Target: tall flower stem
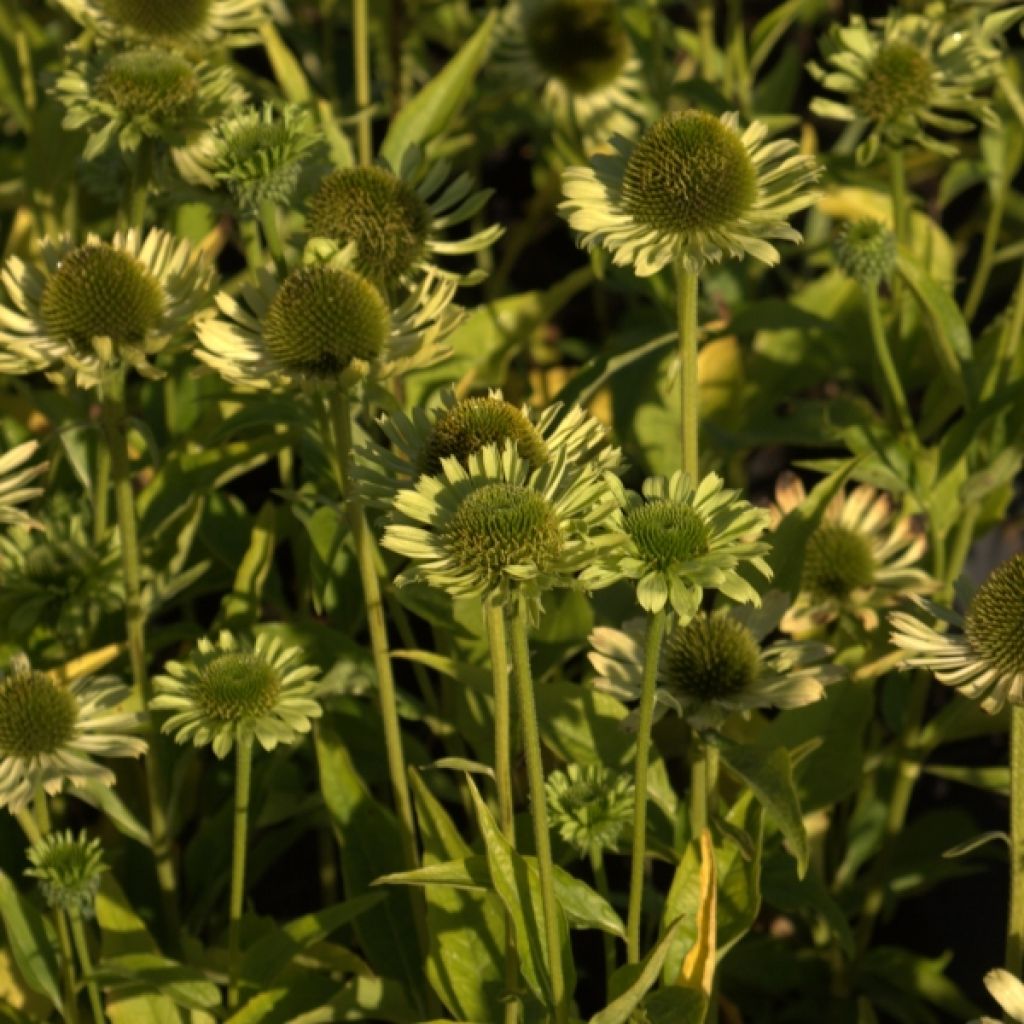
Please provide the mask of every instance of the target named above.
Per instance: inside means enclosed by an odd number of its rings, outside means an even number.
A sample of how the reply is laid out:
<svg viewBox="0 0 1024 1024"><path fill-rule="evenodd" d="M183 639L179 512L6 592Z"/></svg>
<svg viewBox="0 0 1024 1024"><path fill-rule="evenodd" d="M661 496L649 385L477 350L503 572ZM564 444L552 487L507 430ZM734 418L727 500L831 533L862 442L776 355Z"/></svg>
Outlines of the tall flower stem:
<svg viewBox="0 0 1024 1024"><path fill-rule="evenodd" d="M1001 169L999 176L994 185L990 198L990 205L983 233L981 249L976 267L970 283L964 305L964 317L969 322L973 320L981 303L994 263L994 259L1004 215L1010 182L1010 177L1005 169Z"/></svg>
<svg viewBox="0 0 1024 1024"><path fill-rule="evenodd" d="M680 365L682 469L696 485L699 473L698 443L699 429L699 396L697 374L697 315L698 281L696 273L686 269L680 258L675 264L678 338Z"/></svg>
<svg viewBox="0 0 1024 1024"><path fill-rule="evenodd" d="M105 444L100 444L97 449L95 470L93 481L93 540L96 547L102 542L106 535L108 526L110 477L111 466L109 449Z"/></svg>
<svg viewBox="0 0 1024 1024"><path fill-rule="evenodd" d="M418 865L414 816L408 781L384 608L376 565L376 550L363 505L355 488L350 485L350 463L352 448L351 410L348 395L334 391L328 399L327 444L341 497L344 503L355 548L363 590L373 658L378 684L379 699L391 785L400 827L404 859L409 869Z"/></svg>
<svg viewBox="0 0 1024 1024"><path fill-rule="evenodd" d="M895 413L902 431L909 436L914 436L914 426L903 387L891 353L881 313L877 287L870 283L862 287L876 359L885 379L889 402Z"/></svg>
<svg viewBox="0 0 1024 1024"><path fill-rule="evenodd" d="M590 849L590 863L598 893L611 905L611 892L604 860L603 852L599 849ZM605 973L605 995L607 1002L612 1000L612 992L610 983L616 967L615 940L613 936L603 931L602 936Z"/></svg>
<svg viewBox="0 0 1024 1024"><path fill-rule="evenodd" d="M547 814L540 734L536 706L528 640L527 609L525 597L520 594L510 620L512 652L522 724L534 835L537 858L552 997L556 1024L567 1024L569 1007L563 974L556 902L554 892L554 870Z"/></svg>
<svg viewBox="0 0 1024 1024"><path fill-rule="evenodd" d="M664 610L649 616L645 640L645 652L635 760L635 795L629 899L627 919L627 963L635 964L640 962L640 931L646 845L647 780L651 745L658 663L666 626L666 614Z"/></svg>
<svg viewBox="0 0 1024 1024"><path fill-rule="evenodd" d="M270 201L265 201L259 207L259 218L269 251L279 274L284 274L287 270L284 245L279 226L279 214L276 204Z"/></svg>
<svg viewBox="0 0 1024 1024"><path fill-rule="evenodd" d="M698 41L700 52L699 60L701 77L706 81L712 84L716 84L717 75L715 29L715 5L714 0L700 0L696 15Z"/></svg>
<svg viewBox="0 0 1024 1024"><path fill-rule="evenodd" d="M123 368L108 371L103 380L101 424L109 453L122 555L125 596L125 627L134 691L146 716L152 693L148 672L145 633L145 611L142 604L141 563L135 502L126 436L125 374ZM165 790L160 761L160 736L152 720L148 718L150 731L148 752L144 760L153 853L167 931L174 947L178 945L180 925L177 900L177 885L166 812Z"/></svg>
<svg viewBox="0 0 1024 1024"><path fill-rule="evenodd" d="M1015 977L1019 977L1024 969L1024 707L1013 705L1011 709L1010 754L1010 900L1004 965Z"/></svg>
<svg viewBox="0 0 1024 1024"><path fill-rule="evenodd" d="M144 138L136 150L132 173L127 210L127 227L140 229L144 226L150 181L152 174L152 144Z"/></svg>
<svg viewBox="0 0 1024 1024"><path fill-rule="evenodd" d="M97 983L92 976L94 970L90 953L88 939L81 914L72 910L69 914L71 932L82 973L86 979L86 985L90 1007L94 1020L94 1024L104 1024L106 1019Z"/></svg>
<svg viewBox="0 0 1024 1024"><path fill-rule="evenodd" d="M367 0L353 0L352 15L353 49L353 58L355 82L355 100L357 111L357 140L359 164L366 166L372 162L372 127L370 117L371 86L370 81L369 32Z"/></svg>
<svg viewBox="0 0 1024 1024"><path fill-rule="evenodd" d="M251 736L245 735L239 737L236 748L236 767L233 824L231 883L230 887L228 935L229 977L227 1004L230 1009L238 1006L239 996L240 927L244 900L249 806L250 801L253 741Z"/></svg>
<svg viewBox="0 0 1024 1024"><path fill-rule="evenodd" d="M893 229L897 246L904 247L909 243L909 212L904 155L900 147L891 146L886 149L889 171L892 208ZM892 300L893 308L898 314L901 308L902 290L902 279L896 275L892 287Z"/></svg>
<svg viewBox="0 0 1024 1024"><path fill-rule="evenodd" d="M516 844L511 763L511 710L508 644L504 608L498 600L488 597L484 610L491 665L494 706L494 722L495 772L497 787L500 827L504 837L515 850ZM518 963L511 917L505 913L505 986L508 994L515 990L518 977ZM504 1012L506 1024L515 1024L518 1018L518 1008L514 1000L507 999Z"/></svg>

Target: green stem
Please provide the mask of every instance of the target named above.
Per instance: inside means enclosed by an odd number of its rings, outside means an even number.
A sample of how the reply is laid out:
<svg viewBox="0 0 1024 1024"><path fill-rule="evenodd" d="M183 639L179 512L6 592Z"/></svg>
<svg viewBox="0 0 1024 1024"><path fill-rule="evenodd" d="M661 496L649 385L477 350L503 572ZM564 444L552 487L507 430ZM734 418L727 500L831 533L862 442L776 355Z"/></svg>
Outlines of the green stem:
<svg viewBox="0 0 1024 1024"><path fill-rule="evenodd" d="M1022 265L1020 276L1015 290L1011 314L1004 325L999 337L997 349L982 388L981 401L985 401L994 395L999 383L1007 379L1024 327L1024 265Z"/></svg>
<svg viewBox="0 0 1024 1024"><path fill-rule="evenodd" d="M966 319L969 323L974 319L984 295L992 269L1000 232L1002 226L1009 186L1009 179L1004 169L1000 174L990 198L990 204L983 235L980 255L966 297L963 311Z"/></svg>
<svg viewBox="0 0 1024 1024"><path fill-rule="evenodd" d="M698 480L699 468L699 395L697 375L697 315L698 279L695 273L686 269L680 258L675 265L678 339L680 361L681 429L682 469L695 484Z"/></svg>
<svg viewBox="0 0 1024 1024"><path fill-rule="evenodd" d="M590 849L590 863L598 893L611 905L611 892L609 884L602 851L598 849ZM603 931L602 936L604 960L605 990L606 1001L610 1002L612 998L611 980L616 968L615 940L612 935Z"/></svg>
<svg viewBox="0 0 1024 1024"><path fill-rule="evenodd" d="M140 231L144 225L152 168L152 148L149 140L143 139L137 148L133 165L128 208L128 226Z"/></svg>
<svg viewBox="0 0 1024 1024"><path fill-rule="evenodd" d="M714 0L699 0L696 16L699 51L699 62L701 77L708 83L715 84L717 76L715 30L715 7Z"/></svg>
<svg viewBox="0 0 1024 1024"><path fill-rule="evenodd" d="M554 893L554 870L547 815L541 745L529 652L526 597L518 594L515 609L511 617L511 643L518 695L530 796L530 803L538 865L544 929L553 1005L556 1024L567 1024L570 1015L563 973L557 906Z"/></svg>
<svg viewBox="0 0 1024 1024"><path fill-rule="evenodd" d="M691 838L697 841L708 824L709 819L708 806L710 775L709 752L705 744L694 733L694 739L697 749L691 765L689 804L689 813Z"/></svg>
<svg viewBox="0 0 1024 1024"><path fill-rule="evenodd" d="M504 610L501 602L492 597L487 599L484 610L491 664L494 705L494 753L500 827L503 835L515 850L516 844L511 762L511 710L508 648ZM504 960L506 996L510 997L518 983L518 963L511 917L505 913ZM518 1017L518 1006L513 998L507 998L504 1013L506 1024L514 1024Z"/></svg>
<svg viewBox="0 0 1024 1024"><path fill-rule="evenodd" d="M135 503L126 435L125 375L123 369L107 372L102 383L102 405L101 422L109 454L121 546L125 593L125 626L134 690L149 724L149 747L144 763L149 807L152 848L167 930L173 946L179 942L180 921L177 902L177 885L165 808L166 802L160 760L160 735L148 712L152 691L148 674L145 634L145 613L142 603L141 564Z"/></svg>
<svg viewBox="0 0 1024 1024"><path fill-rule="evenodd" d="M366 166L372 162L372 126L370 116L370 104L371 96L368 17L367 0L353 0L352 17L354 73L355 79L355 98L357 118L357 140L359 164Z"/></svg>
<svg viewBox="0 0 1024 1024"><path fill-rule="evenodd" d="M645 643L645 652L635 759L635 800L629 897L627 921L627 962L632 965L640 962L640 933L646 846L647 781L651 744L658 666L666 625L666 614L663 610L648 616Z"/></svg>
<svg viewBox="0 0 1024 1024"><path fill-rule="evenodd" d="M86 985L90 1006L94 1020L94 1024L104 1024L106 1018L104 1013L103 1006L98 987L93 977L93 966L89 948L88 938L85 931L81 914L73 910L69 915L72 935L82 974L87 979Z"/></svg>
<svg viewBox="0 0 1024 1024"><path fill-rule="evenodd" d="M909 240L909 211L904 156L901 147L888 147L886 151L890 176L890 186L892 205L893 230L898 248L906 246ZM902 309L902 278L896 274L892 284L892 308L898 312Z"/></svg>
<svg viewBox="0 0 1024 1024"><path fill-rule="evenodd" d="M409 868L417 867L418 861L414 816L407 774L385 616L376 564L375 545L357 489L349 485L352 442L350 401L346 393L334 391L328 399L328 447L341 497L344 502L355 547L364 596L373 657L378 683L380 706L391 785L400 827L404 860Z"/></svg>
<svg viewBox="0 0 1024 1024"><path fill-rule="evenodd" d="M56 929L61 957L62 978L64 989L65 1013L65 1020L70 1024L78 1024L79 1016L76 988L73 947L66 919L64 913L58 909L53 909L52 916Z"/></svg>
<svg viewBox="0 0 1024 1024"><path fill-rule="evenodd" d="M258 222L250 218L240 218L237 222L237 227L247 267L251 274L255 275L257 271L263 267L264 261L263 246Z"/></svg>
<svg viewBox="0 0 1024 1024"><path fill-rule="evenodd" d="M1010 763L1010 900L1004 966L1015 977L1019 977L1024 969L1024 707L1013 705L1011 710Z"/></svg>
<svg viewBox="0 0 1024 1024"><path fill-rule="evenodd" d="M866 284L862 290L864 297L876 359L885 379L890 405L895 412L901 430L910 437L914 437L914 425L903 388L891 352L882 318L877 289L873 284Z"/></svg>
<svg viewBox="0 0 1024 1024"><path fill-rule="evenodd" d="M271 255L278 273L283 275L287 269L284 244L280 230L279 221L279 212L276 204L271 201L265 201L260 205L259 212L260 221L267 244L267 248Z"/></svg>
<svg viewBox="0 0 1024 1024"><path fill-rule="evenodd" d="M228 943L229 973L227 1004L229 1009L237 1007L239 1000L239 973L241 920L244 900L248 823L252 768L252 737L244 734L237 741L232 853L232 866L229 905Z"/></svg>
<svg viewBox="0 0 1024 1024"><path fill-rule="evenodd" d="M98 547L105 537L108 529L110 477L110 452L106 445L100 444L97 450L95 472L93 483L93 537L94 545Z"/></svg>

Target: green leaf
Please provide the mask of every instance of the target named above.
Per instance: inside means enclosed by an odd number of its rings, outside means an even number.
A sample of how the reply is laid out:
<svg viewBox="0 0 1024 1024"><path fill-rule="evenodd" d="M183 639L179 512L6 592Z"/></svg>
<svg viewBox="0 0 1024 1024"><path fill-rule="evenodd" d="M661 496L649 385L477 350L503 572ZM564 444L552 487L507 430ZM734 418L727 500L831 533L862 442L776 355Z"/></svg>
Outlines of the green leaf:
<svg viewBox="0 0 1024 1024"><path fill-rule="evenodd" d="M295 919L265 935L246 950L239 973L243 979L258 987L265 987L275 981L297 954L324 940L335 931L377 905L385 898L384 893L370 892Z"/></svg>
<svg viewBox="0 0 1024 1024"><path fill-rule="evenodd" d="M224 628L241 628L251 624L260 618L262 592L274 560L275 534L275 506L268 501L262 506L251 531L249 546L238 566L232 591L224 596L221 603L221 614Z"/></svg>
<svg viewBox="0 0 1024 1024"><path fill-rule="evenodd" d="M677 919L666 930L659 942L643 961L635 968L624 969L636 975L626 989L602 1010L591 1018L589 1024L626 1024L631 1015L657 981L677 930L682 923L682 919Z"/></svg>
<svg viewBox="0 0 1024 1024"><path fill-rule="evenodd" d="M642 1002L645 1024L701 1024L705 1021L709 1005L709 1001L704 993L696 989L673 986L648 994Z"/></svg>
<svg viewBox="0 0 1024 1024"><path fill-rule="evenodd" d="M262 21L259 30L271 68L284 96L289 102L303 104L310 102L313 95L309 82L300 62L288 47L271 19L267 18Z"/></svg>
<svg viewBox="0 0 1024 1024"><path fill-rule="evenodd" d="M533 992L548 1007L554 1007L549 972L550 953L546 937L538 871L514 850L502 835L471 777L466 778L472 795L478 824L484 840L491 882L513 923L522 973ZM568 992L573 992L575 975L565 914L556 905L556 925L565 986Z"/></svg>
<svg viewBox="0 0 1024 1024"><path fill-rule="evenodd" d="M437 75L406 104L392 122L381 145L381 154L397 169L406 150L412 145L424 145L448 127L473 93L476 77L490 52L491 38L499 12L493 9L475 32Z"/></svg>
<svg viewBox="0 0 1024 1024"><path fill-rule="evenodd" d="M221 1003L220 991L216 985L206 979L202 972L156 953L139 952L104 958L97 967L96 973L103 986L120 999L141 993L152 993L167 997L176 1004L189 1009L206 1010L219 1007Z"/></svg>
<svg viewBox="0 0 1024 1024"><path fill-rule="evenodd" d="M3 920L8 947L26 985L35 992L48 998L55 1007L62 1009L57 960L47 935L42 917L32 904L21 894L7 875L0 871L0 916Z"/></svg>
<svg viewBox="0 0 1024 1024"><path fill-rule="evenodd" d="M618 767L628 765L635 747L635 738L625 731L622 724L629 711L611 695L572 682L558 681L537 686L536 699L542 739L546 746L567 762L584 764L597 763Z"/></svg>
<svg viewBox="0 0 1024 1024"><path fill-rule="evenodd" d="M733 774L750 787L770 818L780 829L797 861L799 874L802 878L806 871L809 857L808 839L793 778L793 769L789 753L784 747L767 748L750 744L734 743L722 737L717 742L723 763Z"/></svg>
<svg viewBox="0 0 1024 1024"><path fill-rule="evenodd" d="M321 790L340 848L345 891L351 898L366 892L376 878L402 866L400 834L395 818L371 797L346 748L326 717L319 726L315 742ZM423 971L412 907L407 893L390 892L376 913L358 919L355 926L367 958L381 975L394 978L407 986L408 992L423 995Z"/></svg>
<svg viewBox="0 0 1024 1024"><path fill-rule="evenodd" d="M76 786L73 792L77 798L101 811L119 832L148 848L151 846L151 837L148 829L140 822L112 788L94 779L86 779L81 786Z"/></svg>

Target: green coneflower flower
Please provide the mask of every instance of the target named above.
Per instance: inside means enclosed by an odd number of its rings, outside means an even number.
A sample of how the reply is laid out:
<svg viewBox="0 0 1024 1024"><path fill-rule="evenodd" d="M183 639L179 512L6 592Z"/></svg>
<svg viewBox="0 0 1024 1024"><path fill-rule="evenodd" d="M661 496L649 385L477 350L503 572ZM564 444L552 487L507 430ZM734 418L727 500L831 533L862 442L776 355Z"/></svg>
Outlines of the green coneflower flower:
<svg viewBox="0 0 1024 1024"><path fill-rule="evenodd" d="M8 806L14 814L26 806L40 785L50 795L58 793L67 782L74 788L94 779L109 787L115 782L114 772L94 761L93 757L137 757L148 748L143 740L129 734L139 724L141 716L118 709L129 696L130 690L113 677L79 678L65 684L42 672L32 670L26 658L13 658L8 673L0 679L0 807Z"/></svg>
<svg viewBox="0 0 1024 1024"><path fill-rule="evenodd" d="M535 470L511 442L502 446L488 445L462 463L454 456L443 460L439 476L421 476L413 487L399 492L394 500L394 513L381 541L384 546L411 559L414 565L396 581L421 580L456 597L483 596L510 603L516 594L525 594L534 618L540 612L540 594L553 587L574 585L577 574L593 555L596 532L621 499L621 487L611 471L582 473L568 463L564 450Z"/></svg>
<svg viewBox="0 0 1024 1024"><path fill-rule="evenodd" d="M248 94L235 80L230 67L192 61L179 54L150 46L139 46L128 50L100 51L67 67L58 77L53 92L67 111L62 125L66 130L85 130L89 136L82 156L90 161L114 146L124 152L135 152L144 139L159 140L167 146L169 155L182 176L194 184L212 183L210 176L201 172L198 157L200 140L213 121L242 104Z"/></svg>
<svg viewBox="0 0 1024 1024"><path fill-rule="evenodd" d="M613 134L632 137L643 120L646 89L640 62L622 18L621 4L614 0L514 0L504 8L497 30L493 66L494 75L518 91L541 90L543 103L558 126L576 129L585 143L602 143Z"/></svg>
<svg viewBox="0 0 1024 1024"><path fill-rule="evenodd" d="M41 462L34 465L26 465L38 451L39 443L33 440L15 446L0 456L0 525L15 525L26 529L41 525L18 506L43 494L44 488L26 485L48 470L48 462ZM0 350L0 371L11 372L4 364L4 353Z"/></svg>
<svg viewBox="0 0 1024 1024"><path fill-rule="evenodd" d="M544 783L551 828L557 829L562 838L577 850L581 857L615 850L625 829L630 826L634 814L635 790L633 780L626 774L615 772L605 766L593 764L583 766L573 763L564 770L551 772Z"/></svg>
<svg viewBox="0 0 1024 1024"><path fill-rule="evenodd" d="M917 617L903 612L892 612L889 617L893 630L890 642L909 653L905 666L928 668L941 683L957 688L965 697L977 699L985 712L996 714L1007 703L1024 706L1024 555L1018 554L996 568L977 590L964 615L919 601L926 609L955 631L940 632Z"/></svg>
<svg viewBox="0 0 1024 1024"><path fill-rule="evenodd" d="M995 124L996 118L987 99L979 93L993 81L997 67L971 32L949 32L939 19L915 14L895 13L870 23L855 14L847 26L834 26L821 42L825 67L810 61L809 73L826 88L845 95L845 103L820 97L813 100L810 109L820 116L855 124L866 135L856 150L859 163L870 163L882 145L899 147L911 142L948 156L956 155L958 147L933 136L932 131L960 133L970 130L976 120Z"/></svg>
<svg viewBox="0 0 1024 1024"><path fill-rule="evenodd" d="M474 190L473 178L465 172L449 182L451 167L446 161L428 162L419 146L406 149L397 174L384 160L371 167L347 167L333 171L322 180L308 203L308 229L311 236L327 238L341 246L352 244L355 248L354 268L389 291L425 273L436 276L452 273L437 267L437 257L473 254L489 247L505 232L501 226L493 225L455 241L443 237L448 228L467 222L483 209L494 190ZM455 276L463 285L477 284L485 276L479 270Z"/></svg>
<svg viewBox="0 0 1024 1024"><path fill-rule="evenodd" d="M286 206L290 203L304 165L320 138L309 111L290 104L278 110L271 103L264 103L261 108L251 108L223 119L195 146L195 160L211 177L225 186L240 210L247 212L255 211L265 202Z"/></svg>
<svg viewBox="0 0 1024 1024"><path fill-rule="evenodd" d="M319 669L303 664L303 652L297 647L285 648L279 639L260 633L253 647L241 646L233 635L223 630L215 643L207 638L200 639L195 650L187 660L167 662L164 673L153 680L156 695L150 703L151 710L174 712L162 725L162 732L172 734L178 744L210 745L217 758L225 757L242 737L252 737L267 751L279 744L292 744L311 729L311 720L321 716L322 710L316 698Z"/></svg>
<svg viewBox="0 0 1024 1024"><path fill-rule="evenodd" d="M762 556L769 546L756 538L769 526L770 515L739 497L739 491L724 489L724 481L714 473L707 475L695 489L685 474L676 473L668 480L658 477L644 481L642 497L630 494L626 508L613 514L611 528L621 534L621 544L607 549L582 575L585 583L599 588L624 578L637 580L637 600L647 612L660 612L668 602L682 620L689 620L700 605L704 588L715 588L736 602L760 603L758 593L737 571L746 562L768 579L772 573Z"/></svg>
<svg viewBox="0 0 1024 1024"><path fill-rule="evenodd" d="M824 645L802 641L780 641L765 643L765 637L778 626L780 606L759 610L729 606L710 613L698 612L689 622L677 623L668 633L660 655L655 699L656 715L669 708L684 717L695 728L718 728L731 713L745 713L758 708L794 708L810 704L824 697L825 686L841 677L843 671L825 661L831 652ZM594 685L626 701L639 699L642 688L645 631L643 620L633 620L620 630L604 627L592 631L590 661L598 674Z"/></svg>
<svg viewBox="0 0 1024 1024"><path fill-rule="evenodd" d="M67 655L82 653L90 648L85 646L103 614L116 612L123 608L124 598L120 551L116 541L116 531L111 531L98 544L87 529L88 515L67 503L59 501L42 511L36 531L25 525L17 525L0 538L0 621L4 623L0 636L24 646L34 629L41 626L43 633L75 646Z"/></svg>
<svg viewBox="0 0 1024 1024"><path fill-rule="evenodd" d="M836 261L841 269L860 284L875 288L880 282L889 280L895 271L897 250L895 234L881 222L869 218L845 223L837 232L834 245Z"/></svg>
<svg viewBox="0 0 1024 1024"><path fill-rule="evenodd" d="M84 830L76 837L70 830L55 832L45 836L28 849L27 856L31 866L25 870L25 874L38 880L40 889L47 904L51 909L60 910L84 917L91 917L94 912L95 897L99 887L102 873L108 870L99 839L90 840Z"/></svg>
<svg viewBox="0 0 1024 1024"><path fill-rule="evenodd" d="M451 387L439 395L439 403L429 408L415 407L410 416L398 411L378 421L391 446L387 449L371 441L356 453L359 461L357 468L361 492L371 503L388 508L399 490L412 486L421 475L436 476L441 473L444 458L456 458L465 468L468 459L489 444L514 443L520 457L533 469L539 469L557 453L564 450L567 462L598 470L617 466L621 454L608 445L605 429L580 407L572 407L562 415L561 406L556 404L537 414L526 405L518 407L505 400L500 390L491 389L487 396L458 399Z"/></svg>
<svg viewBox="0 0 1024 1024"><path fill-rule="evenodd" d="M634 144L618 136L613 139L614 154L593 156L591 167L571 167L562 173L564 199L559 208L573 229L581 233L583 246L601 245L610 252L614 265L631 265L638 276L652 275L674 260L680 260L687 271L697 273L707 263L750 255L769 264L778 263L779 253L769 239L802 240L786 219L811 204L818 194L810 187L821 171L814 158L799 154L795 143L784 141L766 142L767 128L756 121L741 133L738 114L728 113L719 118L693 110L662 116Z"/></svg>
<svg viewBox="0 0 1024 1024"><path fill-rule="evenodd" d="M347 388L365 378L381 379L418 366L430 365L448 356L442 340L459 322L461 314L450 305L457 284L453 280L428 277L395 309L372 282L351 267L352 247L321 262L307 262L281 278L267 270L258 271L256 284L243 286L238 300L224 291L215 298L222 315L199 323L197 357L218 371L228 382L249 390L336 387Z"/></svg>
<svg viewBox="0 0 1024 1024"><path fill-rule="evenodd" d="M205 255L168 233L154 228L144 236L139 232L117 233L109 243L91 234L82 245L65 238L41 243L41 268L29 265L15 255L8 258L0 274L7 301L0 304L0 368L13 373L28 373L59 366L74 373L81 388L95 387L106 367L125 364L147 377L160 377L160 372L150 364L149 357L163 350L184 331L208 300L215 273Z"/></svg>
<svg viewBox="0 0 1024 1024"><path fill-rule="evenodd" d="M848 493L840 491L826 507L819 524L809 538L805 551L799 594L782 620L782 630L799 635L812 632L836 620L842 612L855 616L867 630L878 628L880 609L891 606L904 597L929 593L938 585L924 570L915 567L928 548L925 533L910 516L895 516L890 495L863 484ZM770 509L776 525L807 498L801 479L788 472L781 476L776 486L776 504Z"/></svg>
<svg viewBox="0 0 1024 1024"><path fill-rule="evenodd" d="M137 40L170 48L196 48L214 46L244 47L260 42L259 28L270 16L263 0L58 0L73 19L102 38Z"/></svg>

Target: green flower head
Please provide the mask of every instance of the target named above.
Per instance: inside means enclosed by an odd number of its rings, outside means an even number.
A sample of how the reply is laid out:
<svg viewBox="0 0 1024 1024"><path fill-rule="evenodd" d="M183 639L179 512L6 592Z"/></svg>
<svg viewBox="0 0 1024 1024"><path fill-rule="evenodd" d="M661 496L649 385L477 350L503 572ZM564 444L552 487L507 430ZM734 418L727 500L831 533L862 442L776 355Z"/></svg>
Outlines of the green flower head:
<svg viewBox="0 0 1024 1024"><path fill-rule="evenodd" d="M48 906L75 916L90 917L94 914L95 897L100 885L101 874L109 869L103 860L103 853L99 839L89 840L84 830L76 837L70 830L46 835L29 848L27 855L31 865L24 873L38 880L40 889Z"/></svg>
<svg viewBox="0 0 1024 1024"><path fill-rule="evenodd" d="M896 261L896 242L894 233L881 222L869 218L845 223L837 233L834 246L836 261L843 271L862 285L875 288L880 282L889 280L895 271Z"/></svg>
<svg viewBox="0 0 1024 1024"><path fill-rule="evenodd" d="M638 276L649 276L674 261L693 273L725 256L740 258L750 255L771 265L780 259L772 239L802 240L787 218L812 203L818 195L812 186L821 171L813 158L799 154L794 142L766 142L767 129L757 121L741 132L737 113L717 117L699 110L665 114L634 143L618 137L612 140L614 154L593 156L591 167L572 167L563 172L564 201L559 208L587 248L599 244L610 252L614 264L632 267Z"/></svg>
<svg viewBox="0 0 1024 1024"><path fill-rule="evenodd" d="M216 642L202 637L188 660L167 662L164 673L154 679L156 695L150 703L151 710L173 712L161 727L180 744L210 745L218 759L226 756L237 741L254 739L267 751L281 743L290 745L311 729L311 720L321 716L321 708L316 698L318 669L304 664L299 648L285 648L279 640L261 632L252 648L239 643L231 633L222 630Z"/></svg>
<svg viewBox="0 0 1024 1024"><path fill-rule="evenodd" d="M546 800L551 826L582 856L616 850L624 830L633 821L635 788L632 779L626 774L615 772L605 766L571 764L563 771L550 772L545 782Z"/></svg>

